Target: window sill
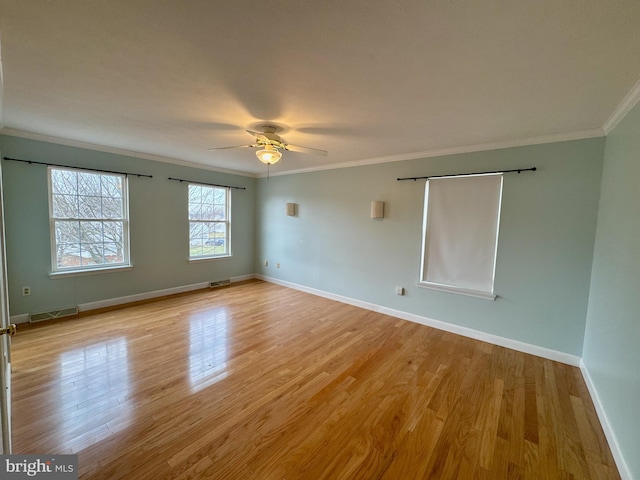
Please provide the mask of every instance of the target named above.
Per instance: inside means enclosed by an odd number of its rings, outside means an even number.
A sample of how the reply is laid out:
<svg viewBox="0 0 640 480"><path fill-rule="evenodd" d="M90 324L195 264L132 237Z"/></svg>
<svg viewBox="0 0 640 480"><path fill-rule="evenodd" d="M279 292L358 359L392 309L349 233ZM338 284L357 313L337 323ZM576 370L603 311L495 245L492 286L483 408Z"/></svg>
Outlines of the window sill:
<svg viewBox="0 0 640 480"><path fill-rule="evenodd" d="M94 274L111 273L132 270L134 265L120 265L118 266L82 270L78 270L58 271L49 273L49 277L52 279L75 276L94 275Z"/></svg>
<svg viewBox="0 0 640 480"><path fill-rule="evenodd" d="M188 261L190 263L195 263L209 261L215 260L232 258L234 256L230 254L228 255L211 256L205 257L199 257L189 258Z"/></svg>
<svg viewBox="0 0 640 480"><path fill-rule="evenodd" d="M450 293L458 294L488 300L495 301L497 295L490 293L472 290L470 290L452 286L437 284L430 283L426 282L418 282L416 286L423 288L439 291Z"/></svg>

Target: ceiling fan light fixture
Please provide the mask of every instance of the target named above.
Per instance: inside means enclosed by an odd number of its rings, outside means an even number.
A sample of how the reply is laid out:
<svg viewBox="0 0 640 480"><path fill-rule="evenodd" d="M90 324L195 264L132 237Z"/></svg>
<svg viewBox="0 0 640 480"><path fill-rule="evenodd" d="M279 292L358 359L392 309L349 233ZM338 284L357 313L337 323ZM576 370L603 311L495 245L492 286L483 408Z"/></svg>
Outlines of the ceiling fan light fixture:
<svg viewBox="0 0 640 480"><path fill-rule="evenodd" d="M262 162L267 165L272 165L278 162L282 156L281 152L277 150L277 148L271 145L265 145L263 149L256 151L256 155L258 159Z"/></svg>

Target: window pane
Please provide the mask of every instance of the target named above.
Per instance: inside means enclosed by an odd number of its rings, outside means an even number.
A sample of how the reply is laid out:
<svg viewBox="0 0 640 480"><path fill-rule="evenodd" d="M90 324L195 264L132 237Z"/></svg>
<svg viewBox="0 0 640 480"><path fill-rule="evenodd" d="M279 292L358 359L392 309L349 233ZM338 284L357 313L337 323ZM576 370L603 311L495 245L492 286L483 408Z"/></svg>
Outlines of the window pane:
<svg viewBox="0 0 640 480"><path fill-rule="evenodd" d="M114 176L106 175L101 175L101 193L103 197L117 198L122 199L122 178Z"/></svg>
<svg viewBox="0 0 640 480"><path fill-rule="evenodd" d="M189 185L189 204L196 203L201 203L202 192L202 188L201 186L193 185Z"/></svg>
<svg viewBox="0 0 640 480"><path fill-rule="evenodd" d="M53 216L57 218L74 218L78 217L78 197L74 195L53 194Z"/></svg>
<svg viewBox="0 0 640 480"><path fill-rule="evenodd" d="M215 239L215 254L222 254L227 253L227 240L226 223L214 223L215 235L214 233Z"/></svg>
<svg viewBox="0 0 640 480"><path fill-rule="evenodd" d="M219 204L226 204L226 193L227 193L226 189L218 188L219 189L215 189L214 203Z"/></svg>
<svg viewBox="0 0 640 480"><path fill-rule="evenodd" d="M119 219L123 218L123 202L121 198L107 197L102 197L102 217L108 219Z"/></svg>
<svg viewBox="0 0 640 480"><path fill-rule="evenodd" d="M228 253L228 231L227 224L228 218L227 189L223 188L197 185L189 185L190 247L190 257L223 255Z"/></svg>
<svg viewBox="0 0 640 480"><path fill-rule="evenodd" d="M56 248L55 256L56 258L56 267L64 268L77 266L81 265L80 248L80 222L76 221L56 221L54 225Z"/></svg>
<svg viewBox="0 0 640 480"><path fill-rule="evenodd" d="M226 238L226 224L221 222L219 223L214 224L215 228L215 234L216 238Z"/></svg>
<svg viewBox="0 0 640 480"><path fill-rule="evenodd" d="M81 265L80 256L80 243L73 243L69 244L65 243L57 243L57 250L56 254L57 258L57 267L61 268L76 267Z"/></svg>
<svg viewBox="0 0 640 480"><path fill-rule="evenodd" d="M213 208L214 208L212 204L204 204L202 205L201 206L201 214L200 219L203 220L207 220L209 221L213 219Z"/></svg>
<svg viewBox="0 0 640 480"><path fill-rule="evenodd" d="M213 210L211 215L209 219L219 221L224 221L226 218L226 206L224 205L215 205L212 210Z"/></svg>
<svg viewBox="0 0 640 480"><path fill-rule="evenodd" d="M79 243L80 239L80 226L78 221L55 221L55 233L56 243L66 244L70 243L74 244Z"/></svg>
<svg viewBox="0 0 640 480"><path fill-rule="evenodd" d="M100 197L88 196L79 196L78 198L79 206L78 204L79 218L98 219L102 218L101 200Z"/></svg>
<svg viewBox="0 0 640 480"><path fill-rule="evenodd" d="M197 242L198 243L202 243L202 239L204 238L204 225L199 222L190 222L190 235L191 243Z"/></svg>
<svg viewBox="0 0 640 480"><path fill-rule="evenodd" d="M103 222L102 226L103 232L103 237L104 241L112 242L118 244L122 247L124 239L124 226L123 222Z"/></svg>
<svg viewBox="0 0 640 480"><path fill-rule="evenodd" d="M77 175L78 179L78 188L77 193L81 196L100 196L101 188L101 183L100 174L87 173L83 172L79 172Z"/></svg>
<svg viewBox="0 0 640 480"><path fill-rule="evenodd" d="M124 175L98 173L63 169L50 167L50 203L54 245L52 255L54 270L71 270L91 266L98 266L106 264L127 264L129 256L126 231L127 227L126 196L126 179Z"/></svg>
<svg viewBox="0 0 640 480"><path fill-rule="evenodd" d="M101 264L105 263L103 255L103 243L81 243L81 259L82 265L90 265Z"/></svg>
<svg viewBox="0 0 640 480"><path fill-rule="evenodd" d="M214 188L211 188L201 187L202 196L201 203L206 204L211 204L213 203L214 195Z"/></svg>
<svg viewBox="0 0 640 480"><path fill-rule="evenodd" d="M121 245L116 243L104 243L104 259L105 263L121 263L124 259Z"/></svg>
<svg viewBox="0 0 640 480"><path fill-rule="evenodd" d="M77 173L72 171L51 169L51 176L52 193L56 194L60 194L77 195Z"/></svg>
<svg viewBox="0 0 640 480"><path fill-rule="evenodd" d="M80 223L80 238L82 243L94 243L101 242L102 238L102 222L96 221L84 221Z"/></svg>
<svg viewBox="0 0 640 480"><path fill-rule="evenodd" d="M198 203L194 203L189 205L189 219L192 220L201 220L202 218L202 205Z"/></svg>

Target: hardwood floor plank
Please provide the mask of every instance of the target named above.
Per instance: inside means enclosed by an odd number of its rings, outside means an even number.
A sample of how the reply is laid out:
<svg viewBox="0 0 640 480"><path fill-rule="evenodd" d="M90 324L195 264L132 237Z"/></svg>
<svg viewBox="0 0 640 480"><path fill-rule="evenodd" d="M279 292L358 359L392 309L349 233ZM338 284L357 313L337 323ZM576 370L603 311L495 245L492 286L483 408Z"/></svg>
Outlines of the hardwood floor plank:
<svg viewBox="0 0 640 480"><path fill-rule="evenodd" d="M536 387L535 365L536 361L535 357L529 356L525 356L525 410L524 414L525 426L525 440L533 443L537 445L539 441L538 430L537 385Z"/></svg>
<svg viewBox="0 0 640 480"><path fill-rule="evenodd" d="M543 478L541 471L542 471L540 460L538 444L525 440L525 445L524 447L525 455L524 478L528 480L535 480Z"/></svg>
<svg viewBox="0 0 640 480"><path fill-rule="evenodd" d="M102 480L227 479L370 479L475 478L494 479L619 478L579 369L261 281L252 281L220 290L206 290L23 328L13 342L13 407L14 449L16 453L78 453L80 479Z"/></svg>
<svg viewBox="0 0 640 480"><path fill-rule="evenodd" d="M495 446L497 438L498 420L501 404L504 383L500 378L494 379L493 388L487 410L480 412L485 421L482 430L482 434L480 448L479 465L489 471L491 466L491 461L495 454Z"/></svg>

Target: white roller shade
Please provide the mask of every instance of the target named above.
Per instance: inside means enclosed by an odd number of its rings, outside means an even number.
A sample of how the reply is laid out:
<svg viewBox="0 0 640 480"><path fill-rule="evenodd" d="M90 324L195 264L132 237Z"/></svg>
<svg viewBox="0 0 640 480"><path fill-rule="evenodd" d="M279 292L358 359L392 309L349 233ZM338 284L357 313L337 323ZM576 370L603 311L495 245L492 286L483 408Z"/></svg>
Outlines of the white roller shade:
<svg viewBox="0 0 640 480"><path fill-rule="evenodd" d="M441 286L487 294L493 294L494 275L502 188L502 174L492 174L428 179L425 192L425 216L424 220L423 255L421 282Z"/></svg>

